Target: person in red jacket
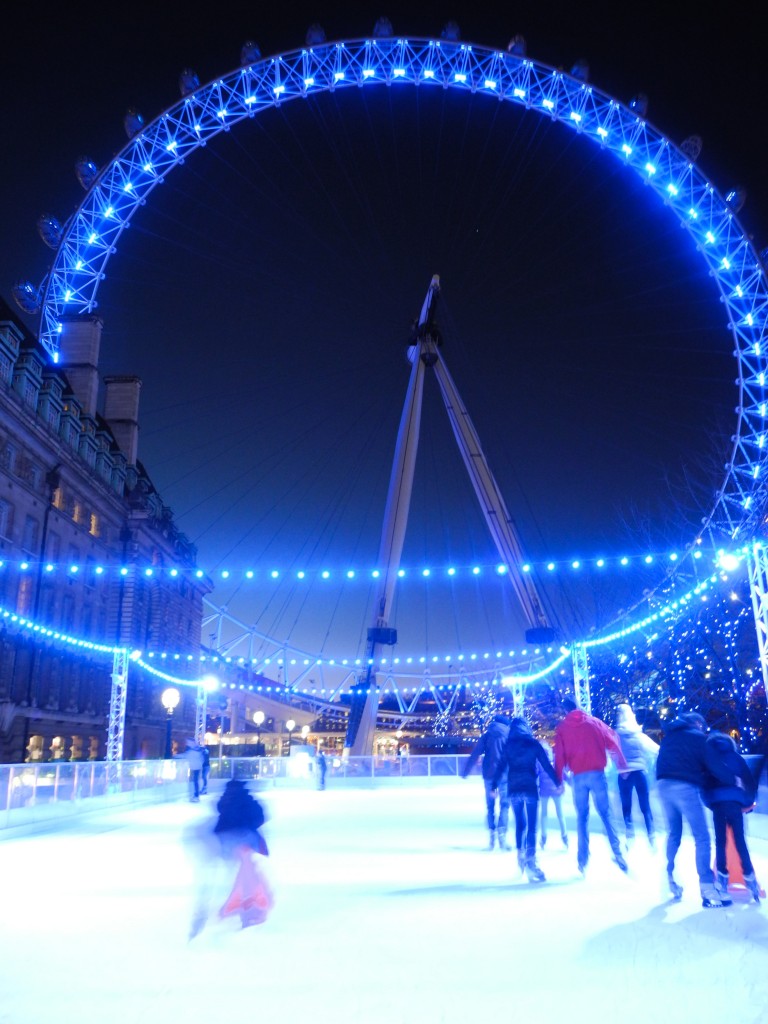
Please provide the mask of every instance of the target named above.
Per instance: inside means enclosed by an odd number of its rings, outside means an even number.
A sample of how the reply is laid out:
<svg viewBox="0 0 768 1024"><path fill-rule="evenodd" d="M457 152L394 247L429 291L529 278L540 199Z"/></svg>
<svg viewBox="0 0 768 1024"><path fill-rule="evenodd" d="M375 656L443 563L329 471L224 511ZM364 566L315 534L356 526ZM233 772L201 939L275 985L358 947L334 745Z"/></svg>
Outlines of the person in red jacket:
<svg viewBox="0 0 768 1024"><path fill-rule="evenodd" d="M573 699L565 698L562 703L566 715L555 731L554 760L555 773L560 780L567 769L572 775L573 797L576 810L578 843L577 860L579 871L584 873L589 857L589 834L588 825L591 793L595 808L602 821L617 865L624 872L628 871L611 813L605 770L608 756L612 758L619 770L628 770L616 733L602 721L579 709Z"/></svg>

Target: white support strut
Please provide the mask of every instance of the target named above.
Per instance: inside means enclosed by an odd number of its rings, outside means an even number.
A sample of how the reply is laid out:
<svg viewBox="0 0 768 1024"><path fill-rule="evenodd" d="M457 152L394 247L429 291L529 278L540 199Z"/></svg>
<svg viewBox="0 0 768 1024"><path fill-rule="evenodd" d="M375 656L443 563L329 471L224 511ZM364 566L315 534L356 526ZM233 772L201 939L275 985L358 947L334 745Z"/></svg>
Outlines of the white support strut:
<svg viewBox="0 0 768 1024"><path fill-rule="evenodd" d="M754 543L750 549L747 560L753 612L758 644L758 649L764 689L768 694L768 553L765 546L761 543Z"/></svg>
<svg viewBox="0 0 768 1024"><path fill-rule="evenodd" d="M399 429L386 506L379 553L379 563L383 575L368 636L367 660L368 668L353 692L344 754L368 756L372 753L379 700L374 664L376 649L387 632L407 524L418 447L424 379L427 369L434 369L459 449L499 555L504 564L529 627L533 629L549 628L532 578L522 570L524 559L516 529L483 453L478 436L439 352L440 336L434 321L434 312L439 289L439 278L436 274L432 279L408 349L412 367ZM513 693L514 714L523 715L524 693L522 687Z"/></svg>
<svg viewBox="0 0 768 1024"><path fill-rule="evenodd" d="M588 655L587 648L582 644L578 643L573 646L572 657L575 701L579 709L591 715L591 699L589 677Z"/></svg>
<svg viewBox="0 0 768 1024"><path fill-rule="evenodd" d="M128 673L128 651L124 648L119 648L114 650L112 677L112 683L107 738L106 761L111 762L118 762L123 760L124 734L126 706Z"/></svg>

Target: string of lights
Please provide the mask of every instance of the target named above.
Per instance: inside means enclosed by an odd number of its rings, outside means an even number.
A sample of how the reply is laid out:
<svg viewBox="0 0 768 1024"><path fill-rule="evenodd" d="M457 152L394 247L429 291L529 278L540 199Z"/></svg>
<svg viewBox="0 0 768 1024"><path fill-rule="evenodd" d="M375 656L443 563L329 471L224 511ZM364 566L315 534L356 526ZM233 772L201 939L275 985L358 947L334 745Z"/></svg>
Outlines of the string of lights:
<svg viewBox="0 0 768 1024"><path fill-rule="evenodd" d="M279 567L206 569L177 566L143 566L137 569L118 563L83 564L0 559L0 573L14 568L21 573L43 572L47 576L85 577L109 580L115 577L124 578L135 571L147 578L172 579L187 577L202 579L241 582L253 581L274 584L288 579L300 582L345 582L377 580L383 576L381 568L327 568L287 570ZM668 571L680 563L685 555L674 551L666 553L642 553L582 558L528 561L518 567L522 573L604 572L661 567ZM397 572L398 579L430 581L436 579L460 580L489 575L504 576L510 571L507 565L487 562L436 567L401 566ZM705 565L722 565L724 561L736 563L745 556L746 547L728 553L721 549L709 555L697 547L690 556Z"/></svg>

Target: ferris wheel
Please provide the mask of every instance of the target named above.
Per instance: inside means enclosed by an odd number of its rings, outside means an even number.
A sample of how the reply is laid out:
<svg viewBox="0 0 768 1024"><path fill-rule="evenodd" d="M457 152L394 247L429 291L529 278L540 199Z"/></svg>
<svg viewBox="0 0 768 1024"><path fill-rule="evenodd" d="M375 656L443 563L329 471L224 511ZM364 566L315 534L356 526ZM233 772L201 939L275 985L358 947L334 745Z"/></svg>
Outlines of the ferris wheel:
<svg viewBox="0 0 768 1024"><path fill-rule="evenodd" d="M40 313L40 341L55 363L59 357L59 340L68 318L94 312L108 263L131 220L167 175L219 134L266 111L312 95L352 88L445 88L505 102L557 123L615 156L641 179L674 214L704 261L728 313L728 327L737 364L738 401L731 449L719 488L688 550L706 533L746 549L763 673L768 662L768 564L761 545L756 543L767 497L766 460L768 281L760 258L737 216L744 196L737 190L722 195L696 167L701 142L694 137L677 146L647 121L647 101L640 95L625 104L594 87L582 62L567 73L530 59L519 36L504 51L464 42L449 31L440 39L397 38L387 24L379 23L371 38L330 42L316 29L300 49L264 58L252 42L243 46L240 66L204 85L191 70L183 72L179 81L181 98L147 125L140 113L130 110L125 119L126 146L101 170L89 159L80 160L76 171L86 194L73 216L63 226L54 217L43 217L38 228L55 255L46 279L40 287L20 281L14 294L26 313Z"/></svg>

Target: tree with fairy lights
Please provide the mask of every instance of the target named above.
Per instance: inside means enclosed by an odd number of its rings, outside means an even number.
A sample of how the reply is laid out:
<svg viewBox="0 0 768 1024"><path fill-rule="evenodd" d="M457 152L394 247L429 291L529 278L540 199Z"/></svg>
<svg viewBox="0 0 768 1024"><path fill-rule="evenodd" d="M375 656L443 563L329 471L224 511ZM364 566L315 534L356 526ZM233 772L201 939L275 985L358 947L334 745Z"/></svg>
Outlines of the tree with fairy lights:
<svg viewBox="0 0 768 1024"><path fill-rule="evenodd" d="M685 608L685 613L654 624L654 629L618 654L607 648L595 649L590 658L590 681L593 712L608 721L616 704L626 700L636 710L640 721L647 717L650 725L656 717L662 722L683 709L699 711L712 728L731 733L745 752L765 752L768 739L768 718L766 714L766 699L747 580L735 585L724 579L729 586L700 595Z"/></svg>

